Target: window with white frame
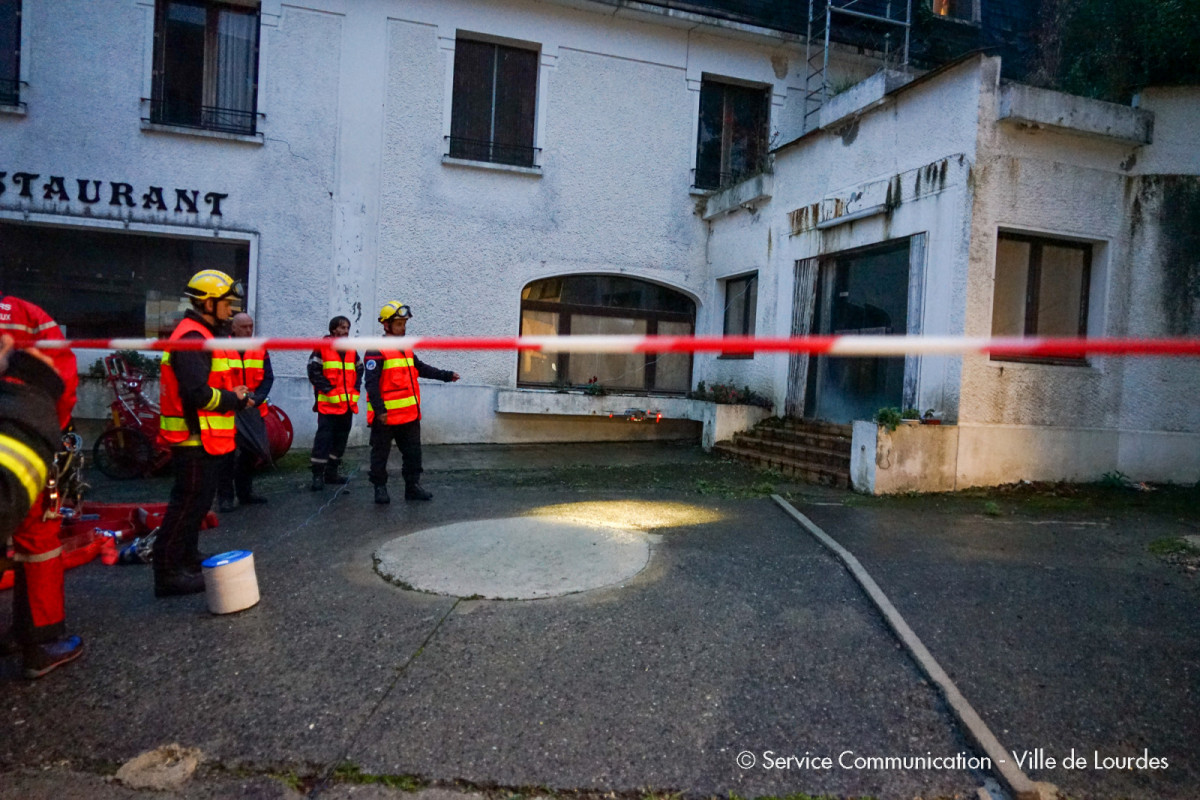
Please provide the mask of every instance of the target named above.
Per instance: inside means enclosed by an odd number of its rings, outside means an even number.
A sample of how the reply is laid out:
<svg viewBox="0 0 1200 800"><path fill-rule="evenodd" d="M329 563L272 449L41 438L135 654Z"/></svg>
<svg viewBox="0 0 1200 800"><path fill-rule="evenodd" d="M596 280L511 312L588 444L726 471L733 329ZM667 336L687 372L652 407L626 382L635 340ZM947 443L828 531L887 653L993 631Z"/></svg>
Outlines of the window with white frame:
<svg viewBox="0 0 1200 800"><path fill-rule="evenodd" d="M448 155L454 158L527 167L535 167L537 150L534 145L536 94L539 57L537 50L472 39L460 34L455 43L452 108Z"/></svg>
<svg viewBox="0 0 1200 800"><path fill-rule="evenodd" d="M701 84L697 152L694 185L700 189L718 189L761 171L764 165L767 151L767 130L769 122L769 89L751 87L704 78Z"/></svg>
<svg viewBox="0 0 1200 800"><path fill-rule="evenodd" d="M522 336L585 335L634 335L689 336L694 332L695 303L684 294L658 284L623 276L599 275L570 275L534 281L522 289L520 332ZM652 393L683 394L691 387L692 358L690 353L548 353L524 351L518 354L518 385L533 387L599 386L605 389Z"/></svg>
<svg viewBox="0 0 1200 800"><path fill-rule="evenodd" d="M250 243L210 236L199 238L121 232L105 229L29 225L0 219L0 264L4 264L5 291L35 303L47 310L72 338L167 337L191 305L182 292L191 276L201 269L218 269L247 284L249 276Z"/></svg>
<svg viewBox="0 0 1200 800"><path fill-rule="evenodd" d="M1087 335L1092 253L1092 245L1073 241L1003 232L998 237L994 287L992 336L1082 337ZM1049 361L1077 361L1081 359L1053 358Z"/></svg>
<svg viewBox="0 0 1200 800"><path fill-rule="evenodd" d="M724 323L723 330L725 336L753 336L755 332L755 325L757 301L758 275L754 274L727 279L725 283ZM721 358L752 358L754 353L723 353Z"/></svg>
<svg viewBox="0 0 1200 800"><path fill-rule="evenodd" d="M20 106L21 0L0 0L0 106Z"/></svg>
<svg viewBox="0 0 1200 800"><path fill-rule="evenodd" d="M228 0L224 2L209 0L158 0L156 7L153 95L151 101L151 122L232 133L255 134L257 126L257 94L259 27L259 3L255 0Z"/></svg>

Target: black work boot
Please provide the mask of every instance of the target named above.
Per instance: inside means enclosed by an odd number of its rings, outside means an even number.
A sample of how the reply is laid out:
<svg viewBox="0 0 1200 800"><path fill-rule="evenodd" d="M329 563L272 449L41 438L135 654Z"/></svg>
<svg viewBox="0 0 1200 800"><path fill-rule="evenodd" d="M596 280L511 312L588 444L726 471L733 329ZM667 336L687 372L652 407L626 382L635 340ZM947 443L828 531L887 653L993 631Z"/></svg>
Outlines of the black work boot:
<svg viewBox="0 0 1200 800"><path fill-rule="evenodd" d="M155 570L154 578L154 592L156 597L166 597L200 593L206 591L202 572L190 570L186 568Z"/></svg>
<svg viewBox="0 0 1200 800"><path fill-rule="evenodd" d="M324 465L314 465L312 473L312 481L310 487L310 491L324 491L325 481L323 475L324 469Z"/></svg>
<svg viewBox="0 0 1200 800"><path fill-rule="evenodd" d="M390 497L386 485L376 485L374 488L374 502L377 504L390 504Z"/></svg>
<svg viewBox="0 0 1200 800"><path fill-rule="evenodd" d="M345 476L340 476L338 472L340 461L329 460L326 465L324 473L324 483L332 485L344 485L349 482L349 478Z"/></svg>
<svg viewBox="0 0 1200 800"><path fill-rule="evenodd" d="M405 496L405 501L428 501L432 499L433 495L420 486L419 482L415 481L406 481Z"/></svg>
<svg viewBox="0 0 1200 800"><path fill-rule="evenodd" d="M24 647L23 676L28 679L38 679L57 668L78 658L83 653L83 642L80 636L69 636L52 642L30 645Z"/></svg>

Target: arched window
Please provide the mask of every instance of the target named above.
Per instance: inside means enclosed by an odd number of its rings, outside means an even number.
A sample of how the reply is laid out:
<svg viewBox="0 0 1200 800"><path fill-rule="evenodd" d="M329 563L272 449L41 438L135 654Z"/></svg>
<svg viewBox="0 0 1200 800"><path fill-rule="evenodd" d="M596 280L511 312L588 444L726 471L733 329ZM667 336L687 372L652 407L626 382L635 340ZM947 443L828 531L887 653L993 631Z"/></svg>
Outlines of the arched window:
<svg viewBox="0 0 1200 800"><path fill-rule="evenodd" d="M684 294L653 283L632 278L606 275L572 275L534 281L523 289L521 305L521 336L569 335L691 335L694 331L695 303ZM582 386L592 381L609 390L682 394L690 389L692 360L690 353L641 354L583 353L547 354L527 351L519 354L518 383L521 387Z"/></svg>

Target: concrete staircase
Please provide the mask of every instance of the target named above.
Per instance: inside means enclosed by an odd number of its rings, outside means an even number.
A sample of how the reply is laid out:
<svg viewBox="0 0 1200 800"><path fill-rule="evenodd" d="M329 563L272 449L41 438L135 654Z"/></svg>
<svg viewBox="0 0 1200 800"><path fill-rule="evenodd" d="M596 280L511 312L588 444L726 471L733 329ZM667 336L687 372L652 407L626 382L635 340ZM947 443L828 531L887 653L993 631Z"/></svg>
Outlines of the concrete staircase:
<svg viewBox="0 0 1200 800"><path fill-rule="evenodd" d="M751 430L737 434L732 440L715 443L714 452L736 458L760 469L771 469L806 482L844 488L850 488L850 465L852 434L852 425L786 418L770 417Z"/></svg>

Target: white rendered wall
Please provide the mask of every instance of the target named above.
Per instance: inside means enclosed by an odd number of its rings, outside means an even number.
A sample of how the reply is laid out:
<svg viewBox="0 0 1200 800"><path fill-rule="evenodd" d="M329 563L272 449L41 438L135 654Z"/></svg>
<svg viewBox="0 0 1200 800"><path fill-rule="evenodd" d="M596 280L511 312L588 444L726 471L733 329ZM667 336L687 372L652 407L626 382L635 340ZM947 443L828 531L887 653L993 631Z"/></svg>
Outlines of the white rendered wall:
<svg viewBox="0 0 1200 800"><path fill-rule="evenodd" d="M1142 107L1152 111L1157 99L1163 120L1155 119L1153 143L1147 146L1057 130L1024 127L994 120L995 84L984 84L967 305L967 336L990 336L996 239L1001 229L1092 242L1093 248L1088 335L1135 336L1195 335L1200 328L1200 300L1191 316L1191 330L1172 330L1164 308L1189 288L1171 268L1180 264L1168 251L1176 234L1163 229L1181 209L1164 207L1168 182L1195 182L1194 178L1137 175L1142 170L1197 173L1196 90L1149 91ZM970 356L964 363L959 486L1030 480L1095 480L1117 469L1138 480L1194 481L1200 474L1200 410L1195 401L1195 387L1200 385L1200 365L1193 359L1089 358L1085 366L1013 363Z"/></svg>
<svg viewBox="0 0 1200 800"><path fill-rule="evenodd" d="M964 284L961 278L967 251L979 84L986 61L980 59L928 78L923 84L894 93L882 104L808 135L775 153L772 198L754 211L740 210L712 219L708 258L715 278L759 268L758 335L790 336L795 261L923 233L927 234L922 319L909 322L931 336L962 333ZM846 200L857 191L875 191L890 180L900 183L901 203L889 212L819 230L811 217L794 235L789 214L827 199ZM777 413L782 413L787 391L788 357L758 355L751 361L704 358L701 377L764 389L774 398ZM953 419L957 405L958 359L925 358L920 366L918 397L921 408L936 407ZM721 319L716 316L708 333L720 333ZM939 176L932 181L925 177L931 167ZM924 177L918 189L917 173Z"/></svg>
<svg viewBox="0 0 1200 800"><path fill-rule="evenodd" d="M153 0L74 0L60 3L26 2L22 60L27 114L0 114L0 171L82 178L129 182L139 194L151 185L227 193L222 218L128 209L112 214L104 203L90 208L0 194L0 213L61 225L115 225L131 231L197 236L220 235L251 242L250 306L262 335L321 336L334 313L350 316L355 334L375 334L377 308L396 297L415 307L413 334L514 334L518 329L520 288L535 278L586 271L625 274L670 285L697 299L701 319L707 312L706 230L690 193L701 75L709 74L764 86L770 93L776 138L797 134L803 58L792 37L681 24L657 15L619 15L601 4L576 8L544 2L400 2L396 0L263 0L257 138L142 129L152 85ZM542 152L541 177L443 164L444 136L448 133L453 45L458 30L531 43L541 51L536 137ZM461 372L461 384L428 387L428 441L514 441L524 425L538 440L553 437L554 424L498 418L489 403L496 386L514 386L517 360L513 353L424 353L429 362ZM291 414L299 445L306 445L315 427L303 353L277 353L275 400ZM564 438L611 438L613 433L558 419ZM361 422L351 441L363 441Z"/></svg>

